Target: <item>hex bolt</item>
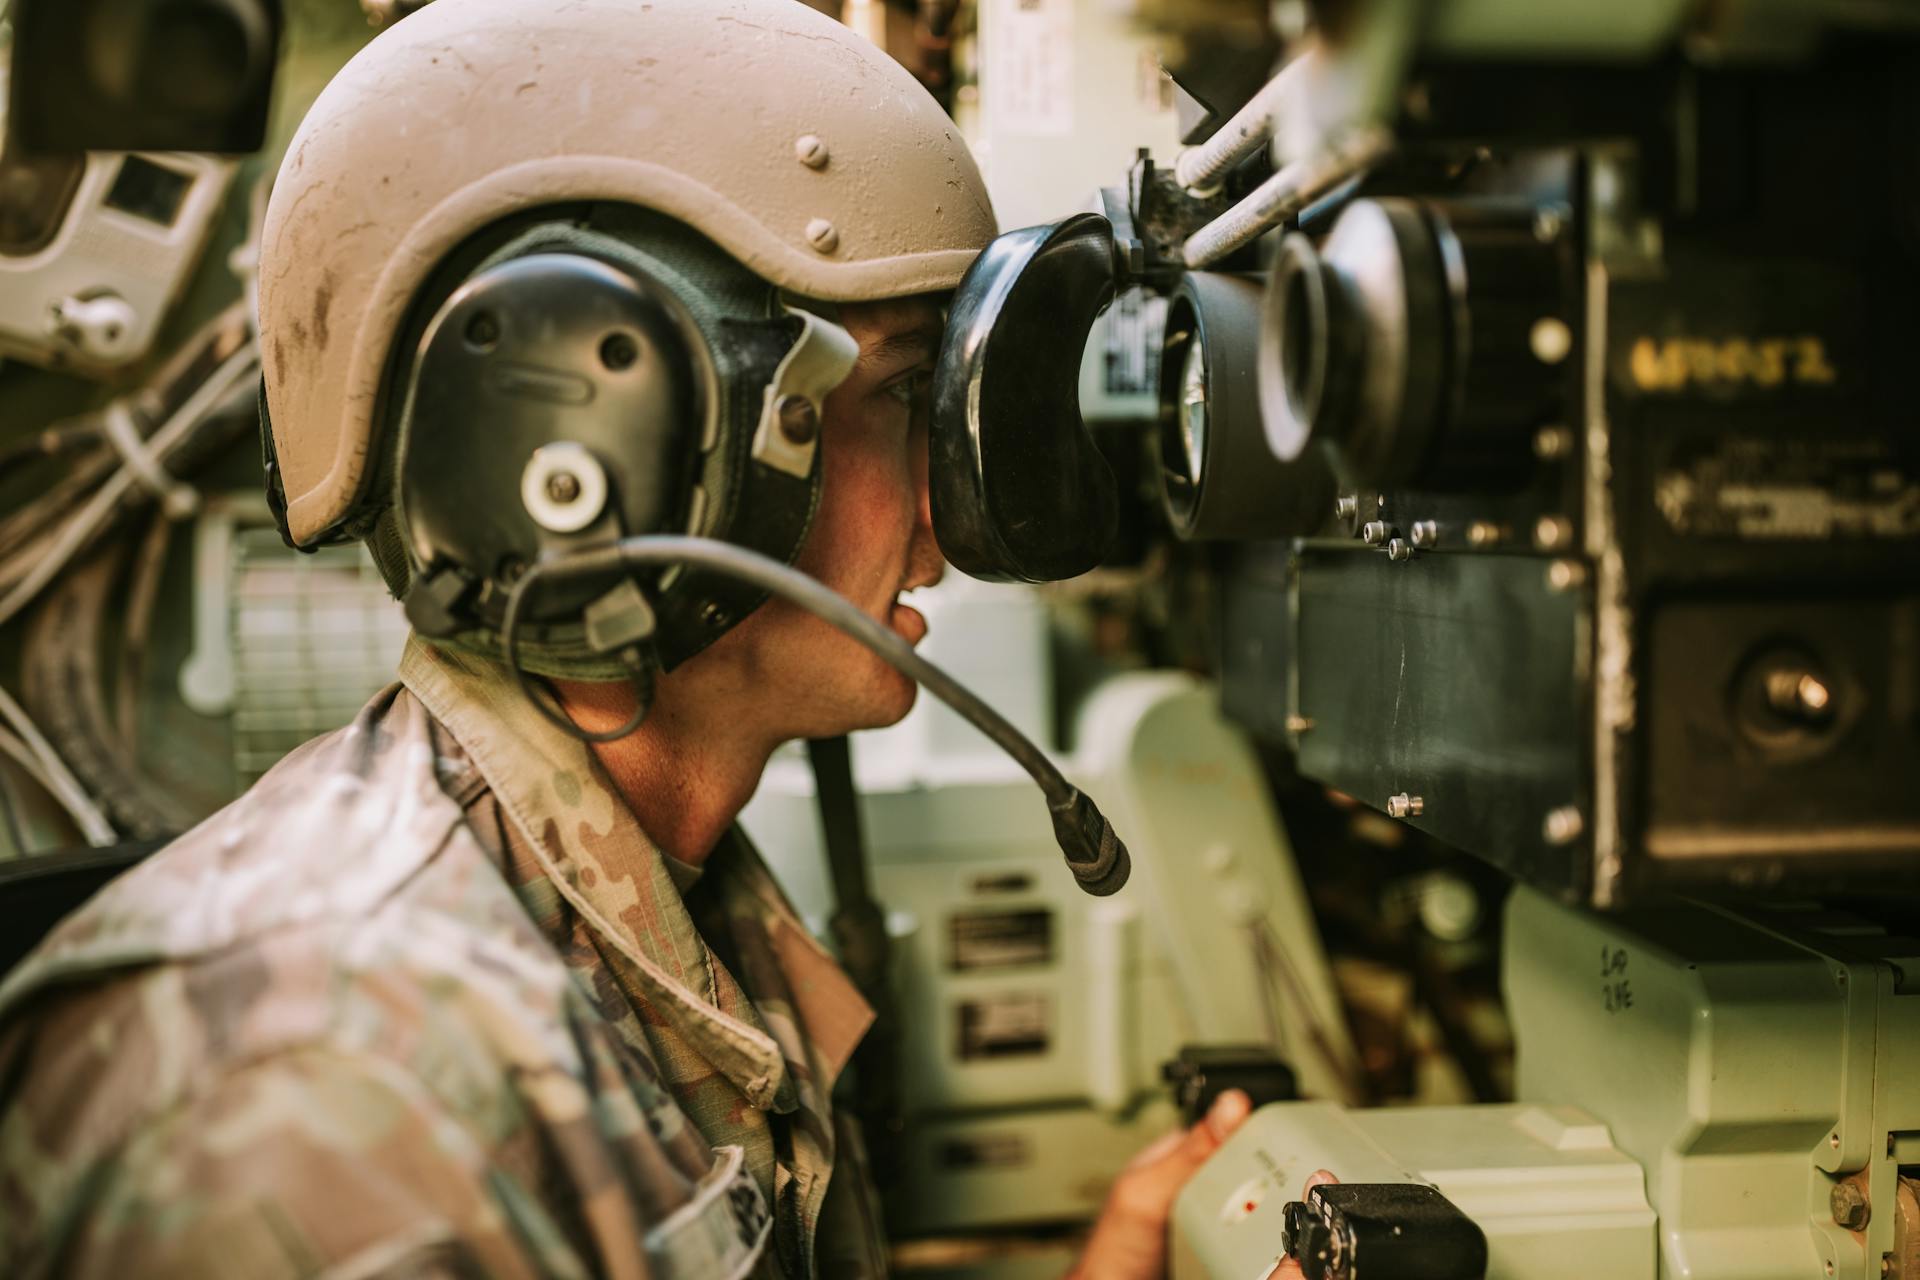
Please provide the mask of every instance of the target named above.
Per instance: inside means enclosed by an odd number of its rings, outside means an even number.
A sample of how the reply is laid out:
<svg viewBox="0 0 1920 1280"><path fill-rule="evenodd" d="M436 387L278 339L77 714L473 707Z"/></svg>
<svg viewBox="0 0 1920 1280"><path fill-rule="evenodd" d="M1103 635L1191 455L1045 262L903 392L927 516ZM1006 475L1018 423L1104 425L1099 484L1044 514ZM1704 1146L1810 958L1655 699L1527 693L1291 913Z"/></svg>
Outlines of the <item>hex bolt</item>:
<svg viewBox="0 0 1920 1280"><path fill-rule="evenodd" d="M1367 545L1378 546L1386 543L1391 535L1391 530L1386 522L1378 520L1365 522L1361 530L1361 538Z"/></svg>
<svg viewBox="0 0 1920 1280"><path fill-rule="evenodd" d="M1850 1181L1836 1184L1830 1191L1830 1206L1833 1219L1837 1225L1851 1231L1857 1231L1865 1228L1871 1216L1870 1204L1860 1185Z"/></svg>
<svg viewBox="0 0 1920 1280"><path fill-rule="evenodd" d="M1587 578L1587 571L1585 565L1576 560L1555 560L1549 567L1547 577L1548 586L1554 592L1561 593L1571 590L1583 584Z"/></svg>
<svg viewBox="0 0 1920 1280"><path fill-rule="evenodd" d="M1538 430L1534 436L1533 447L1535 455L1540 459L1548 460L1566 457L1573 451L1574 436L1571 430L1563 426L1547 426Z"/></svg>
<svg viewBox="0 0 1920 1280"><path fill-rule="evenodd" d="M800 395L789 395L781 399L777 407L777 420L782 436L792 444L802 446L812 443L817 436L819 421L818 412L810 400Z"/></svg>
<svg viewBox="0 0 1920 1280"><path fill-rule="evenodd" d="M1359 509L1359 503L1357 495L1341 495L1336 498L1334 512L1337 519L1350 520L1356 517Z"/></svg>
<svg viewBox="0 0 1920 1280"><path fill-rule="evenodd" d="M1534 532L1534 543L1539 550L1554 550L1567 546L1572 541L1572 525L1568 519L1558 516L1544 516L1537 522Z"/></svg>
<svg viewBox="0 0 1920 1280"><path fill-rule="evenodd" d="M551 474L546 483L546 494L552 501L562 504L570 503L577 499L582 491L579 479L570 472L561 471Z"/></svg>
<svg viewBox="0 0 1920 1280"><path fill-rule="evenodd" d="M1577 840L1584 828L1584 820L1578 808L1571 806L1562 806L1549 812L1543 824L1543 835L1550 844L1565 845Z"/></svg>
<svg viewBox="0 0 1920 1280"><path fill-rule="evenodd" d="M805 230L806 240L820 254L830 254L839 246L839 233L831 221L821 218L816 218L809 221Z"/></svg>
<svg viewBox="0 0 1920 1280"><path fill-rule="evenodd" d="M1404 539L1396 537L1389 540L1386 546L1386 553L1390 561L1398 563L1403 563L1411 559L1414 553L1413 546Z"/></svg>
<svg viewBox="0 0 1920 1280"><path fill-rule="evenodd" d="M795 140L795 154L800 163L806 167L816 171L824 168L829 161L830 153L824 141L816 135L806 134Z"/></svg>
<svg viewBox="0 0 1920 1280"><path fill-rule="evenodd" d="M1403 792L1390 796L1387 801L1386 806L1388 815L1396 819L1402 819L1423 814L1424 808L1423 797L1413 796Z"/></svg>
<svg viewBox="0 0 1920 1280"><path fill-rule="evenodd" d="M1436 521L1430 520L1414 521L1411 530L1411 541L1416 548L1430 549L1437 545L1439 540L1439 527Z"/></svg>

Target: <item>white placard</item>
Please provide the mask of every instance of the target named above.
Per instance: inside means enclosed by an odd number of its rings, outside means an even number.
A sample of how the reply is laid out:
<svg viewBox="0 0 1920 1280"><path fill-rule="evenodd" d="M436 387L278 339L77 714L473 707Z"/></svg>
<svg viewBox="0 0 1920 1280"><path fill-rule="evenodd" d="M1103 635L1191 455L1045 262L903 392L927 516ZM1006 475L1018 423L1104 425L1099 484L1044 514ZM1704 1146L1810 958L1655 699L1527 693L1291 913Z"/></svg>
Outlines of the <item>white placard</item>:
<svg viewBox="0 0 1920 1280"><path fill-rule="evenodd" d="M987 56L979 74L993 128L1014 136L1065 136L1073 133L1075 120L1074 0L990 0Z"/></svg>

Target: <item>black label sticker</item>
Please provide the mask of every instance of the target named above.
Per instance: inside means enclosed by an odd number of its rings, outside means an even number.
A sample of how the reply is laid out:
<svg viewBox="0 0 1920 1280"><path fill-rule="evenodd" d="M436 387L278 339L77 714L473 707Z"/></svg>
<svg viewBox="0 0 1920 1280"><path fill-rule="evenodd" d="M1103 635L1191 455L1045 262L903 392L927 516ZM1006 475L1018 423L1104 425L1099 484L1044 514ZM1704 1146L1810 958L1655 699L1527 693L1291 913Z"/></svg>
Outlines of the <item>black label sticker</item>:
<svg viewBox="0 0 1920 1280"><path fill-rule="evenodd" d="M996 1059L1044 1054L1050 1045L1050 1009L1046 996L1034 993L1003 993L963 1002L958 1005L958 1053L962 1060Z"/></svg>
<svg viewBox="0 0 1920 1280"><path fill-rule="evenodd" d="M1053 958L1052 912L1042 909L967 913L950 918L950 966L954 972L1048 964Z"/></svg>
<svg viewBox="0 0 1920 1280"><path fill-rule="evenodd" d="M950 1139L940 1144L938 1151L938 1161L946 1169L983 1169L1020 1167L1032 1162L1032 1152L1026 1138L1020 1134L1002 1133Z"/></svg>

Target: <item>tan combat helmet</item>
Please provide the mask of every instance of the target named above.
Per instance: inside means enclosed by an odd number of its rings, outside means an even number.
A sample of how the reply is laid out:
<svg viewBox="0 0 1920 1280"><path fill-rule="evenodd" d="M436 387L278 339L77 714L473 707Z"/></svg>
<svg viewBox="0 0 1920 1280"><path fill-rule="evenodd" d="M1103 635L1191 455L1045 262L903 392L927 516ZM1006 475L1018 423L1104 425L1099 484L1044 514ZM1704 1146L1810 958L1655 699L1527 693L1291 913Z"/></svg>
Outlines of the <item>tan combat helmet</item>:
<svg viewBox="0 0 1920 1280"><path fill-rule="evenodd" d="M355 508L381 443L375 438L392 343L417 292L446 254L483 228L517 211L576 200L622 201L658 210L697 229L771 284L822 301L871 300L953 288L996 229L984 183L956 127L905 69L860 37L796 0L439 0L375 38L324 90L291 143L267 213L258 279L266 393L291 536L304 545L323 536Z"/></svg>

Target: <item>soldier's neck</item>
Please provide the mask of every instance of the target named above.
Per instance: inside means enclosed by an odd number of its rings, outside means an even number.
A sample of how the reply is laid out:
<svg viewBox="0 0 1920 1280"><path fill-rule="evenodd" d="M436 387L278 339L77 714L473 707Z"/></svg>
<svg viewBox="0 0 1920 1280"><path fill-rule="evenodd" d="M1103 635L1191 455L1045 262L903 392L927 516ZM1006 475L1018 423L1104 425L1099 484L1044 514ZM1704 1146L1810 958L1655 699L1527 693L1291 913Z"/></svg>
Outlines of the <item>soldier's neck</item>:
<svg viewBox="0 0 1920 1280"><path fill-rule="evenodd" d="M748 708L729 708L708 689L688 697L675 680L664 680L641 728L622 739L593 746L597 757L646 834L663 853L693 866L703 865L752 796L778 740ZM623 725L634 710L633 692L625 685L554 681L562 703L580 728L600 733Z"/></svg>

